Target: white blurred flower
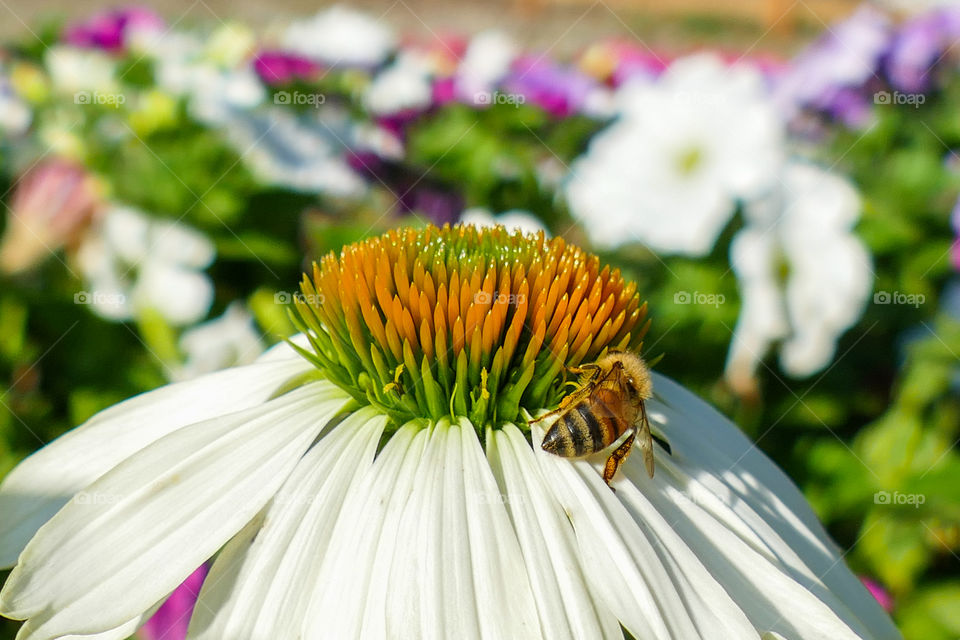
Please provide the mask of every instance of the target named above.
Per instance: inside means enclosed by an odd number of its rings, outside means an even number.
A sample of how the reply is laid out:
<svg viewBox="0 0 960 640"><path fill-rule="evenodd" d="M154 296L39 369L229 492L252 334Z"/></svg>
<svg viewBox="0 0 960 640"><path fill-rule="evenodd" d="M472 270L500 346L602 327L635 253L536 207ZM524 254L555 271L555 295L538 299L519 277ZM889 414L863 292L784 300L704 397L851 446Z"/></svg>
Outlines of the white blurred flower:
<svg viewBox="0 0 960 640"><path fill-rule="evenodd" d="M116 90L116 62L102 51L94 49L82 49L65 45L56 45L47 49L44 60L53 88L64 93L73 93L83 91L108 92Z"/></svg>
<svg viewBox="0 0 960 640"><path fill-rule="evenodd" d="M392 64L377 74L366 91L364 101L371 113L375 115L388 115L410 110L416 110L428 107L432 102L431 63L415 52L401 53Z"/></svg>
<svg viewBox="0 0 960 640"><path fill-rule="evenodd" d="M259 333L256 329L253 318L241 303L233 302L225 311L222 316L192 328L184 332L179 341L179 347L186 355L186 362L174 371L173 377L175 381L192 379L204 374L233 366L249 364L256 360L265 349Z"/></svg>
<svg viewBox="0 0 960 640"><path fill-rule="evenodd" d="M6 78L0 79L0 131L5 135L19 135L26 132L32 122L32 114L27 104L16 95Z"/></svg>
<svg viewBox="0 0 960 640"><path fill-rule="evenodd" d="M542 231L549 237L549 232L542 222L530 212L518 209L506 211L495 216L487 209L480 207L473 207L463 211L460 217L460 224L470 224L480 227L493 227L501 224L509 230L517 229L526 233L534 233Z"/></svg>
<svg viewBox="0 0 960 640"><path fill-rule="evenodd" d="M619 119L592 140L588 152L574 163L566 190L571 210L599 246L612 247L633 241L643 242L659 252L701 255L708 253L734 212L738 200L754 198L772 187L779 172L783 151L783 125L768 97L760 71L743 63L728 66L716 56L703 54L677 60L656 82L631 82L618 90Z"/></svg>
<svg viewBox="0 0 960 640"><path fill-rule="evenodd" d="M201 320L207 313L213 299L213 284L203 270L211 264L215 255L214 245L205 236L190 227L168 220L154 219L139 211L127 207L115 206L106 212L98 229L88 235L78 251L78 262L90 289L77 300L91 305L92 311L105 318L118 321L132 319L145 309L155 310L173 325L189 325Z"/></svg>
<svg viewBox="0 0 960 640"><path fill-rule="evenodd" d="M267 95L265 88L250 65L244 63L244 56L239 52L250 47L246 34L226 26L218 30L215 41L205 42L193 33L172 31L138 42L142 54L152 59L156 66L157 87L186 99L190 115L201 122L214 127L221 126L236 113L253 109L262 104Z"/></svg>
<svg viewBox="0 0 960 640"><path fill-rule="evenodd" d="M331 109L317 109L306 115L300 115L285 108L270 108L232 118L227 124L226 133L229 141L242 156L244 162L258 178L268 183L280 185L304 192L322 192L345 197L362 194L366 187L363 179L352 170L342 156L343 145L351 138L352 124L344 113L342 116Z"/></svg>
<svg viewBox="0 0 960 640"><path fill-rule="evenodd" d="M374 66L384 61L393 49L396 43L394 34L386 25L366 14L344 6L338 5L319 12L315 16L292 23L284 34L283 43L286 48L305 56L333 65Z"/></svg>
<svg viewBox="0 0 960 640"><path fill-rule="evenodd" d="M851 230L860 216L860 196L847 180L811 164L797 161L785 166L782 187L775 195L747 208L748 225L735 236L731 249L731 264L740 281L743 304L728 356L726 377L737 390L750 390L758 364L775 341L781 340L781 367L791 376L804 377L823 369L834 358L838 337L860 318L872 288L873 276L870 256L864 244Z"/></svg>
<svg viewBox="0 0 960 640"><path fill-rule="evenodd" d="M474 102L478 93L487 93L509 72L511 63L519 55L519 49L512 39L501 31L489 30L475 35L471 40L457 71L456 78L458 95L463 99Z"/></svg>

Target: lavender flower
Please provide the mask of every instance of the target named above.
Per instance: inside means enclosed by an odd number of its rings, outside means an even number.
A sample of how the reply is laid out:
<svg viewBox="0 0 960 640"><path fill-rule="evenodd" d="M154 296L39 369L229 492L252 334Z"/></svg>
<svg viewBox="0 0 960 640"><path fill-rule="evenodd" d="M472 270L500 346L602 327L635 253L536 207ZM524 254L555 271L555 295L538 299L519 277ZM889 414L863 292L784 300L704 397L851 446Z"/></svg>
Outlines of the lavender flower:
<svg viewBox="0 0 960 640"><path fill-rule="evenodd" d="M926 91L931 85L934 67L943 57L945 52L960 35L960 7L944 7L915 17L903 24L894 38L886 63L886 70L891 86L901 91L914 93Z"/></svg>
<svg viewBox="0 0 960 640"><path fill-rule="evenodd" d="M850 126L862 126L869 113L868 96L859 91L877 75L881 60L890 46L891 30L889 18L877 9L864 5L849 18L831 27L828 33L801 54L775 84L774 97L788 117L793 117L806 107L825 112Z"/></svg>
<svg viewBox="0 0 960 640"><path fill-rule="evenodd" d="M592 78L573 68L560 65L544 57L522 56L514 61L511 72L504 80L503 87L508 92L522 95L529 101L541 107L556 117L567 117L575 113L590 109L592 100L600 90L598 83Z"/></svg>

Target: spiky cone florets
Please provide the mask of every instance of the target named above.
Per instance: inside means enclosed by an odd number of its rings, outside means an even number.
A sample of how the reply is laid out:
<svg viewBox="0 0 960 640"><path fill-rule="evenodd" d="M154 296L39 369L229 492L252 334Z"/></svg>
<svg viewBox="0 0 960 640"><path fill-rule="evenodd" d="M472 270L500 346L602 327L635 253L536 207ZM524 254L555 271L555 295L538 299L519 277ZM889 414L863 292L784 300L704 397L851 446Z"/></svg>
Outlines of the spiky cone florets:
<svg viewBox="0 0 960 640"><path fill-rule="evenodd" d="M563 396L563 368L594 360L608 349L638 348L649 324L635 284L625 282L619 270L601 267L599 258L565 242L562 238L470 226L397 230L349 246L314 263L312 277L304 276L296 303L299 327L310 339L312 351L301 351L331 380L361 402L378 406L401 423L412 419L466 416L477 427L521 421L521 412L556 405Z"/></svg>

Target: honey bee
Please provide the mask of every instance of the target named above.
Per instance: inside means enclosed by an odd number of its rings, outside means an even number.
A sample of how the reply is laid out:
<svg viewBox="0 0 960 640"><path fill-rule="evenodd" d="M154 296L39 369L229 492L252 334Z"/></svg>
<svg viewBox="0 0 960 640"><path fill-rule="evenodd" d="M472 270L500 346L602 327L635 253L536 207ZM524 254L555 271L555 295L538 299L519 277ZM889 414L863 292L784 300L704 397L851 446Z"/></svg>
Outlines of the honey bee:
<svg viewBox="0 0 960 640"><path fill-rule="evenodd" d="M619 468L630 452L635 440L641 450L647 473L652 478L654 474L653 442L655 437L651 432L644 402L652 397L652 382L649 369L641 356L631 352L611 350L594 363L568 369L573 373L581 375L581 380L576 390L563 398L558 409L531 421L536 422L558 416L544 437L541 447L546 451L562 457L575 458L599 452L616 442L624 433L629 432L628 437L608 456L603 473L603 480L609 485ZM669 445L661 437L656 437L657 442L669 453Z"/></svg>

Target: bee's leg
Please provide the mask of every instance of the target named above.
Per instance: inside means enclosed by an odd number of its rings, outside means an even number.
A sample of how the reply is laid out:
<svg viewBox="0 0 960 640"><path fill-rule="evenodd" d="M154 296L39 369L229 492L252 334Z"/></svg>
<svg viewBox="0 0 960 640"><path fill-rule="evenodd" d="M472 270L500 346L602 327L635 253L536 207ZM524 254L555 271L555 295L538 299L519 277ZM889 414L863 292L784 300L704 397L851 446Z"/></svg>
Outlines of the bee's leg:
<svg viewBox="0 0 960 640"><path fill-rule="evenodd" d="M608 487L622 463L629 454L635 439L635 432L631 432L627 438L609 457L606 462L603 474L603 478Z"/></svg>
<svg viewBox="0 0 960 640"><path fill-rule="evenodd" d="M582 375L588 373L595 374L600 368L598 365L590 363L584 364L578 367L567 367L567 371L578 375Z"/></svg>

